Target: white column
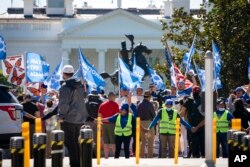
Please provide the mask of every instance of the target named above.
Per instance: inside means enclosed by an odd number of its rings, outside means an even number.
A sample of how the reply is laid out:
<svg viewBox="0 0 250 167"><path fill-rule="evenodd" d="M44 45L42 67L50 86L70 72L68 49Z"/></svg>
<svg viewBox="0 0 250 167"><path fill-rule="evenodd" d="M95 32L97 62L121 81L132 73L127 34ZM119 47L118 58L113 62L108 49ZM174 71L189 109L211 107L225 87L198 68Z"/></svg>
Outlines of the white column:
<svg viewBox="0 0 250 167"><path fill-rule="evenodd" d="M29 17L31 17L33 14L33 7L34 3L33 5L33 0L23 0L24 4L24 16Z"/></svg>
<svg viewBox="0 0 250 167"><path fill-rule="evenodd" d="M75 0L64 0L65 14L65 16L72 16L74 12L73 1Z"/></svg>
<svg viewBox="0 0 250 167"><path fill-rule="evenodd" d="M69 63L70 60L69 55L71 50L69 49L63 49L62 52L62 60L64 65L70 64Z"/></svg>
<svg viewBox="0 0 250 167"><path fill-rule="evenodd" d="M107 49L99 49L95 50L98 52L98 73L104 72L105 70L105 52L107 52Z"/></svg>
<svg viewBox="0 0 250 167"><path fill-rule="evenodd" d="M215 165L213 161L212 147L213 145L213 127L212 129L213 121L213 56L210 50L206 52L205 61L205 76L206 80L205 91L205 129L205 163L200 166L203 167L214 167Z"/></svg>

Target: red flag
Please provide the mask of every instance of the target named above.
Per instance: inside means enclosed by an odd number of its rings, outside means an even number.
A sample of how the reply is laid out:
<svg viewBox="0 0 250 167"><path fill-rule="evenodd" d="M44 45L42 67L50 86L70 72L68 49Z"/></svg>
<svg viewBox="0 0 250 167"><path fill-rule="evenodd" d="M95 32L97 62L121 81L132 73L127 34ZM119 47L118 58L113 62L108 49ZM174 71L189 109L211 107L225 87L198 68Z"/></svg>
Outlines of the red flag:
<svg viewBox="0 0 250 167"><path fill-rule="evenodd" d="M179 90L187 89L192 87L193 85L193 84L190 80L186 79L180 70L177 66L178 65L173 64L174 66L174 74L170 74L175 76L172 76L173 80L174 78L175 85L178 89Z"/></svg>

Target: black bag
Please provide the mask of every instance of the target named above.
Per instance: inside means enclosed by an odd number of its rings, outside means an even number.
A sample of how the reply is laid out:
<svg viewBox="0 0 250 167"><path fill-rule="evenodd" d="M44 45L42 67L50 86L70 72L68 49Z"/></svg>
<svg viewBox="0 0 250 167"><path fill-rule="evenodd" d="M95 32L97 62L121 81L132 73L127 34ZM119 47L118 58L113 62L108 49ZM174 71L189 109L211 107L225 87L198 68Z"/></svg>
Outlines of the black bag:
<svg viewBox="0 0 250 167"><path fill-rule="evenodd" d="M86 121L92 121L96 118L98 117L98 112L100 104L101 106L102 100L98 97L100 96L90 96L88 99L87 103L86 104L87 109L89 116L88 120Z"/></svg>

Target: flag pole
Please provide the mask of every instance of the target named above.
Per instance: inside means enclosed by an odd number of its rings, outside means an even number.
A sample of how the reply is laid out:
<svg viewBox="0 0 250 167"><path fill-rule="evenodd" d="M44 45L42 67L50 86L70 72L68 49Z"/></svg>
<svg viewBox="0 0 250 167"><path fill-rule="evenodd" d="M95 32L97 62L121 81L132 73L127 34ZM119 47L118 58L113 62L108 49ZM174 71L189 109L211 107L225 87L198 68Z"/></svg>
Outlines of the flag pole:
<svg viewBox="0 0 250 167"><path fill-rule="evenodd" d="M195 61L195 59L193 59L193 61L195 68L197 74L200 82L200 86L202 87L202 82L200 81L202 81L199 74L197 67L197 65Z"/></svg>
<svg viewBox="0 0 250 167"><path fill-rule="evenodd" d="M25 51L23 56L22 56L24 60L23 59L24 62L25 76L23 90L24 94L27 94L27 71L26 73L27 69L27 51Z"/></svg>
<svg viewBox="0 0 250 167"><path fill-rule="evenodd" d="M118 66L118 94L120 99L120 90L121 92L120 87L120 78L121 80L120 75L120 63L119 62L120 54L118 51L118 60L117 58L118 62L117 60Z"/></svg>
<svg viewBox="0 0 250 167"><path fill-rule="evenodd" d="M189 71L190 66L193 55L192 56L191 58L192 48L196 49L194 48L194 44L196 39L196 33L195 36L194 36L192 44L190 49L189 52L190 53L188 59L188 63L186 67L185 74L185 79L187 75L187 74ZM194 53L192 54L195 54L195 50Z"/></svg>

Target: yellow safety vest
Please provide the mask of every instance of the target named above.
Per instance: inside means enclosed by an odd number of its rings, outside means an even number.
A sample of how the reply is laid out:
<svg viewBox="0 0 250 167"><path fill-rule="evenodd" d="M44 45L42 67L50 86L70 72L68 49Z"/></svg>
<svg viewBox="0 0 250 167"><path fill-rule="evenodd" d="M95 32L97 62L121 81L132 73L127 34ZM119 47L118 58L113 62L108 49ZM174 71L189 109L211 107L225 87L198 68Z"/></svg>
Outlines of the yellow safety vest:
<svg viewBox="0 0 250 167"><path fill-rule="evenodd" d="M115 129L114 132L115 130L115 135L120 136L128 136L132 135L132 114L129 113L128 116L128 120L126 125L123 129L121 126L120 119L121 121L121 115L119 115L117 116Z"/></svg>
<svg viewBox="0 0 250 167"><path fill-rule="evenodd" d="M159 123L160 134L167 134L165 133L172 134L176 134L176 127L177 111L175 110L173 110L173 115L172 120L169 120L169 116L167 110L166 112L166 108L163 108L162 110L160 124Z"/></svg>
<svg viewBox="0 0 250 167"><path fill-rule="evenodd" d="M221 117L220 116L220 120L218 117L216 113L217 112L214 112L213 116L216 120L216 130L217 134L219 132L224 133L228 132L229 128L229 121L227 119L227 115L229 111L227 110L225 110Z"/></svg>

